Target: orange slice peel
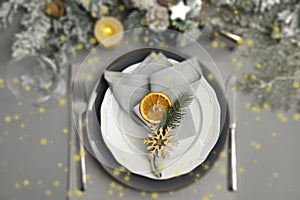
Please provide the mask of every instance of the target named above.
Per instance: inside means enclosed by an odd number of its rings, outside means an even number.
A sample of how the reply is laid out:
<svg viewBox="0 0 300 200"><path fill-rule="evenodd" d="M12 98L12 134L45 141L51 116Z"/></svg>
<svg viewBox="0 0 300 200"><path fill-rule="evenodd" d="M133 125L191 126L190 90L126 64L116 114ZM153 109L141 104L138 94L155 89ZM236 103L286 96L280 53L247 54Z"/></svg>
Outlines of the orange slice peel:
<svg viewBox="0 0 300 200"><path fill-rule="evenodd" d="M140 113L144 120L145 120L150 123L155 124L159 124L161 121L165 112L167 111L168 107L172 105L172 102L169 96L164 93L160 92L152 92L148 94L141 100L140 105Z"/></svg>

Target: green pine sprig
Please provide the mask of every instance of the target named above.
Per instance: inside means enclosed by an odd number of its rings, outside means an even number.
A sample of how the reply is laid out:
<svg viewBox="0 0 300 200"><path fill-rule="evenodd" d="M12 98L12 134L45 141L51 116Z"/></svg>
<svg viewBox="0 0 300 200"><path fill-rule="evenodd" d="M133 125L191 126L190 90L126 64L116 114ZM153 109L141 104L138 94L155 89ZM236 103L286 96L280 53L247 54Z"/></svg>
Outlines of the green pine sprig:
<svg viewBox="0 0 300 200"><path fill-rule="evenodd" d="M164 115L159 126L165 128L169 127L173 129L174 129L180 126L181 121L183 118L186 112L186 110L185 108L189 106L192 102L194 97L192 92L189 90L181 93L180 94L178 98L174 103L173 105L168 107L168 109Z"/></svg>

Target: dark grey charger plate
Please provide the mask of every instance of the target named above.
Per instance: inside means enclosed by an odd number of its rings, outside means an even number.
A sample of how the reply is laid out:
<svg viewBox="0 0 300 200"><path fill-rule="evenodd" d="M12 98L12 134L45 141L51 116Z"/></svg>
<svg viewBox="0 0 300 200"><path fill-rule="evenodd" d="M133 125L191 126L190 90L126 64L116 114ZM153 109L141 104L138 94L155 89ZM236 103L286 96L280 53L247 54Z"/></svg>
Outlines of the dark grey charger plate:
<svg viewBox="0 0 300 200"><path fill-rule="evenodd" d="M214 89L216 93L221 109L221 131L217 142L205 161L197 167L192 172L180 176L165 180L153 180L127 171L117 170L123 168L114 158L110 151L106 146L100 133L101 129L100 127L101 121L100 112L101 105L106 91L109 87L102 74L92 92L96 95L89 102L89 108L87 113L88 121L87 129L91 128L91 130L87 132L88 141L94 141L88 145L91 147L93 156L98 160L101 165L114 179L127 186L141 191L162 192L173 191L189 185L200 179L212 168L214 163L218 158L224 146L229 126L229 115L227 111L227 102L223 91L217 81L208 79L207 77L210 73L209 69L201 64L201 66L203 73L207 80ZM144 49L135 50L121 56L110 64L107 68L112 71L121 71L134 64L142 61L152 52L162 52L167 57L176 60L180 62L186 59L178 53L171 52L163 49L151 48L146 48ZM90 134L90 131L98 131L99 134Z"/></svg>

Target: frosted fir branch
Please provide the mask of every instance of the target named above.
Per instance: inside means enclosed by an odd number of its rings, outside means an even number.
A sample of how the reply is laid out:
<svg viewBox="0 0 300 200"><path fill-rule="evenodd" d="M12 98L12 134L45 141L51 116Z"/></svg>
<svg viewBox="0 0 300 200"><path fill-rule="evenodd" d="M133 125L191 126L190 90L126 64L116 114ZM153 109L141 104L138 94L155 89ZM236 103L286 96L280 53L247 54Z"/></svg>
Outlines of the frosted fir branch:
<svg viewBox="0 0 300 200"><path fill-rule="evenodd" d="M49 18L39 9L33 9L32 12L24 14L22 19L21 22L22 27L23 25L24 30L20 32L15 34L16 39L12 47L13 52L12 56L15 58L20 57L27 54L33 54L37 52L46 41L46 40L49 36L49 31L51 28L51 22Z"/></svg>
<svg viewBox="0 0 300 200"><path fill-rule="evenodd" d="M5 1L7 2L3 2L0 9L0 30L6 29L13 21L14 17L17 13L18 8L18 4L15 3L10 1Z"/></svg>
<svg viewBox="0 0 300 200"><path fill-rule="evenodd" d="M86 11L90 13L97 13L99 16L101 12L102 1L96 0L88 0L90 1L84 0L75 0L75 2L76 2L84 8L85 10Z"/></svg>

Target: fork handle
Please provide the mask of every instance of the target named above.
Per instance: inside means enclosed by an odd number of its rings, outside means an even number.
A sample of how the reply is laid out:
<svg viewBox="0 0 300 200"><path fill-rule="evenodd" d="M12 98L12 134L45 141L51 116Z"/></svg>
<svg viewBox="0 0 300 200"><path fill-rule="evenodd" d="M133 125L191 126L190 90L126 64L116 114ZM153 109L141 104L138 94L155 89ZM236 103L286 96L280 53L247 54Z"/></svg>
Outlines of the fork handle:
<svg viewBox="0 0 300 200"><path fill-rule="evenodd" d="M83 114L80 114L78 118L79 130L78 129L79 139L79 144L80 166L80 190L85 192L87 183L86 178L86 169L85 154L85 150L83 142L83 128L82 124Z"/></svg>
<svg viewBox="0 0 300 200"><path fill-rule="evenodd" d="M236 142L236 127L231 127L229 130L228 150L229 155L228 160L228 190L233 192L237 191L237 161Z"/></svg>

